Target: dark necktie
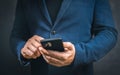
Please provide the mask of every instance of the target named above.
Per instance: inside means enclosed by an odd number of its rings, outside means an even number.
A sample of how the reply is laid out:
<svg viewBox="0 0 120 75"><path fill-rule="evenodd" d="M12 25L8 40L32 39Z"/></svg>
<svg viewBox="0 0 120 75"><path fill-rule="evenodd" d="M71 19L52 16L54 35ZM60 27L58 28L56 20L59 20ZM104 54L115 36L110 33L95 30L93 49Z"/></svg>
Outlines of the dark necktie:
<svg viewBox="0 0 120 75"><path fill-rule="evenodd" d="M53 24L55 22L56 18L61 6L61 4L63 0L46 0L46 3L49 14L51 18Z"/></svg>

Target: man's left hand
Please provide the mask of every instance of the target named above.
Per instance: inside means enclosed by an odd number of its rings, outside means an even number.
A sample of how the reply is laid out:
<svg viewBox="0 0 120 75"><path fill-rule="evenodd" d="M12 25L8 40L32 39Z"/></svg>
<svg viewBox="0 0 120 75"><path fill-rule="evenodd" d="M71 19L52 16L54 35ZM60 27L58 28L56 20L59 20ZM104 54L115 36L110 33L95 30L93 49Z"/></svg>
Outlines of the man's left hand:
<svg viewBox="0 0 120 75"><path fill-rule="evenodd" d="M69 42L63 42L64 50L64 52L60 52L51 50L45 50L44 48L40 47L39 46L39 51L40 51L43 57L47 63L53 65L54 66L61 67L69 65L73 62L75 55L75 48L73 44Z"/></svg>

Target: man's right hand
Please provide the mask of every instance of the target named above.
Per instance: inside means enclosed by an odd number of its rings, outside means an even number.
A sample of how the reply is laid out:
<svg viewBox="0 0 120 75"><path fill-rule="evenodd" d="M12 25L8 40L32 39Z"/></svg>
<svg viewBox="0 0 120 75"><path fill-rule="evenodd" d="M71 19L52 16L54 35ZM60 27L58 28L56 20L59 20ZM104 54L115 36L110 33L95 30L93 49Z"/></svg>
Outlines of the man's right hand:
<svg viewBox="0 0 120 75"><path fill-rule="evenodd" d="M41 56L41 54L38 49L40 46L41 48L40 40L41 40L45 39L37 35L35 35L29 39L21 50L21 54L22 54L24 58L29 59L36 59L36 58Z"/></svg>

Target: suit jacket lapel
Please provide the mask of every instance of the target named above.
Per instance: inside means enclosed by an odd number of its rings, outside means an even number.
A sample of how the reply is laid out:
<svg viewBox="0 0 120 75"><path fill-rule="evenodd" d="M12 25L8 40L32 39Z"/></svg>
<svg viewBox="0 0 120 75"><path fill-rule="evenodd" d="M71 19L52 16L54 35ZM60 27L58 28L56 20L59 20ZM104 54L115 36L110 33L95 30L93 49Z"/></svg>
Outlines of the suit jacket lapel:
<svg viewBox="0 0 120 75"><path fill-rule="evenodd" d="M55 21L54 25L52 25L52 22L49 14L47 8L45 1L46 0L41 0L41 2L40 7L42 12L44 16L53 27L56 26L56 25L62 17L69 6L72 0L63 0L62 4L59 11Z"/></svg>
<svg viewBox="0 0 120 75"><path fill-rule="evenodd" d="M45 1L46 0L41 0L41 2L40 7L43 14L47 21L52 25L52 22L49 14L47 8Z"/></svg>
<svg viewBox="0 0 120 75"><path fill-rule="evenodd" d="M69 6L72 0L63 0L60 10L58 13L57 17L56 18L56 22L55 20L54 26L57 24L62 17Z"/></svg>

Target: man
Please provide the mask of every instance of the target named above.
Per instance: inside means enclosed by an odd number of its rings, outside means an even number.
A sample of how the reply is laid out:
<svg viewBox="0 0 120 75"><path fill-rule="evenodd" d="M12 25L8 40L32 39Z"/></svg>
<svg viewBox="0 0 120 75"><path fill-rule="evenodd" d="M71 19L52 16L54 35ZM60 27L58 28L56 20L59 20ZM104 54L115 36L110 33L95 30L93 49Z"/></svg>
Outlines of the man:
<svg viewBox="0 0 120 75"><path fill-rule="evenodd" d="M110 8L109 1L107 0L18 0L17 4L15 21L10 40L11 45L12 49L17 56L22 65L31 65L31 74L34 75L93 75L93 63L101 58L106 54L113 48L116 43L117 37L117 32L114 26L112 15ZM63 40L64 52L49 50L44 49L40 43L40 41L44 39L48 39L49 38L62 38Z"/></svg>

